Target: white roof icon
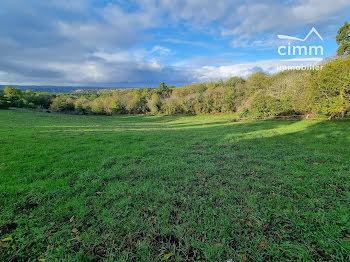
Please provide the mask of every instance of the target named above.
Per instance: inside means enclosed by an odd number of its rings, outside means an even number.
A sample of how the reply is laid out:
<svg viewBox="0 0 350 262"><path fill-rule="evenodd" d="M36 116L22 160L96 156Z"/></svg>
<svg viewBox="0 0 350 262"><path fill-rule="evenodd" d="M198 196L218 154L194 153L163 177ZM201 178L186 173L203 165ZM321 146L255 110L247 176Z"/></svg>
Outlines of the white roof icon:
<svg viewBox="0 0 350 262"><path fill-rule="evenodd" d="M302 39L295 37L284 35L278 35L279 40L280 39L289 40L293 40L305 42L311 35L313 33L315 33L319 38L319 39L323 41L323 38L322 37L318 32L315 27L313 27L308 34L304 39Z"/></svg>

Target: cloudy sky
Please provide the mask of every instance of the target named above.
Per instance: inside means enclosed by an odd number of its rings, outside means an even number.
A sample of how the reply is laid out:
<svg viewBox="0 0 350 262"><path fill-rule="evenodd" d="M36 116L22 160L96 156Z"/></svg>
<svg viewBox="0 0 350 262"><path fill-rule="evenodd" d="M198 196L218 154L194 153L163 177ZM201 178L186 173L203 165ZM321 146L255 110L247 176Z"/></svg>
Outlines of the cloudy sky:
<svg viewBox="0 0 350 262"><path fill-rule="evenodd" d="M324 55L317 58L332 56L338 48L334 40L338 28L350 17L350 0L344 0L127 0L0 0L0 84L45 85L73 85L106 87L143 86L154 86L163 81L170 85L182 85L194 82L204 82L237 76L248 77L252 72L262 71L275 74L278 65L287 64L286 59L292 58L297 61L298 57L281 57L278 53L278 46L286 44L285 40L277 39L280 34L304 38L313 26L322 35L324 42L313 35L304 44L315 44L324 46Z"/></svg>

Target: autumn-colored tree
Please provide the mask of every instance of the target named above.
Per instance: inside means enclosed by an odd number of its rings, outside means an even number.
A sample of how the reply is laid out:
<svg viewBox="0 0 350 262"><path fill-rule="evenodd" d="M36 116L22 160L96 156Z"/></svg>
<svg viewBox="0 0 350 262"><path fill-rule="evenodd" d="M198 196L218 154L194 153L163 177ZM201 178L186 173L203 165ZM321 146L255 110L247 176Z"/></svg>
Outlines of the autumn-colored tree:
<svg viewBox="0 0 350 262"><path fill-rule="evenodd" d="M319 108L323 113L327 114L331 117L340 116L344 117L346 113L350 110L350 56L345 59L338 59L327 64L323 69L324 70L314 72L314 97L314 103L319 106Z"/></svg>
<svg viewBox="0 0 350 262"><path fill-rule="evenodd" d="M350 24L346 21L343 26L339 29L336 38L337 43L339 46L337 53L339 55L348 55L350 52Z"/></svg>
<svg viewBox="0 0 350 262"><path fill-rule="evenodd" d="M21 103L20 102L20 98L21 100L23 93L22 95L22 90L19 88L15 88L10 86L6 86L4 90L6 94L7 100L9 101L10 105L11 106L16 107L20 107Z"/></svg>
<svg viewBox="0 0 350 262"><path fill-rule="evenodd" d="M149 105L148 105L152 114L156 114L159 113L160 109L161 109L162 103L160 97L158 93L154 93L151 98L149 102Z"/></svg>

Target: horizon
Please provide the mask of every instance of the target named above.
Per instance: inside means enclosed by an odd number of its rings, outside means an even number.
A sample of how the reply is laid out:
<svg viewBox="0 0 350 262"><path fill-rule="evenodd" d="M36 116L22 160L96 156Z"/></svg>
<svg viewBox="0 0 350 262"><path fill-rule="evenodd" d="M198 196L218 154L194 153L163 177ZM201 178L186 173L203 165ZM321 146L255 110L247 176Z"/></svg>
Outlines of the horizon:
<svg viewBox="0 0 350 262"><path fill-rule="evenodd" d="M0 5L2 15L0 49L2 60L0 64L0 85L108 88L130 88L155 87L161 82L175 86L182 86L196 82L201 83L228 79L235 76L246 78L255 72L278 73L278 66L315 64L325 58L335 55L337 47L335 37L338 30L349 17L350 3L344 0L326 1L283 1L271 0L262 2L257 0L247 1L189 1L179 0L173 1L137 0L132 2L107 0L108 1L78 0L71 2L67 0L44 2L36 0L30 2L22 0L14 1L4 0ZM317 54L311 59L306 55L281 56L280 49L304 40L306 45L322 46L323 55ZM318 33L308 35L314 27Z"/></svg>

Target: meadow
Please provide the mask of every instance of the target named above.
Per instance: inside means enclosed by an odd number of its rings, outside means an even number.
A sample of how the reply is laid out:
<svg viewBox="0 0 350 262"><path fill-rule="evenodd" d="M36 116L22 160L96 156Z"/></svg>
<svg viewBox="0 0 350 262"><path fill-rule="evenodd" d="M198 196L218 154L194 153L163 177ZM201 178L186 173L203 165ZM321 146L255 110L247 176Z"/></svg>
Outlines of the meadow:
<svg viewBox="0 0 350 262"><path fill-rule="evenodd" d="M236 117L231 114L194 116L97 116L54 114L17 110L0 110L0 234L1 240L0 261L350 261L350 120L299 120L231 121Z"/></svg>

